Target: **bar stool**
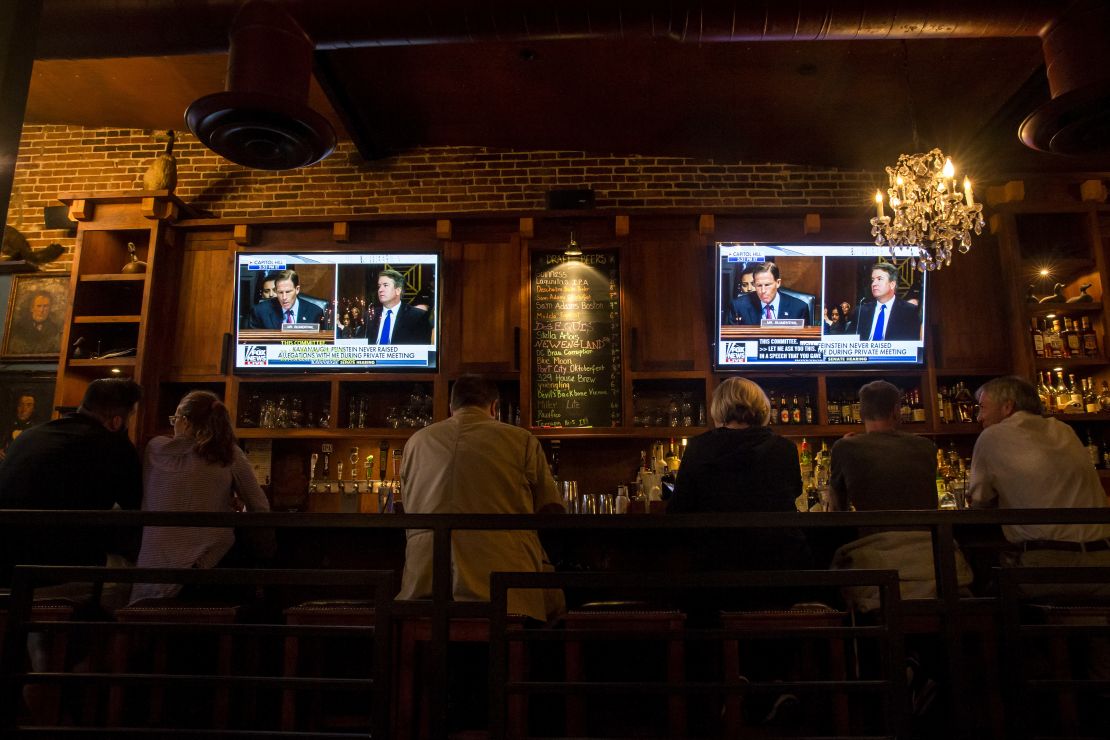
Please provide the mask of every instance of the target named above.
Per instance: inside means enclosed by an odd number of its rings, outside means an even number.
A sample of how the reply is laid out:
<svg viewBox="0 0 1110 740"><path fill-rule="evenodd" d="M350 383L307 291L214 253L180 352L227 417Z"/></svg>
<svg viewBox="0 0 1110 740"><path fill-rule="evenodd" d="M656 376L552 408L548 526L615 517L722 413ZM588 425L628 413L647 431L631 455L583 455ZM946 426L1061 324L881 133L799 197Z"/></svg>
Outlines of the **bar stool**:
<svg viewBox="0 0 1110 740"><path fill-rule="evenodd" d="M797 668L802 677L818 676L816 656L812 649L812 639L827 639L827 657L832 681L846 681L846 670L844 636L812 635L815 629L845 626L847 613L820 604L794 605L789 609L722 612L720 618L722 628L739 633L736 637L725 637L722 646L723 671L726 684L734 687L746 683L739 644L742 640L765 637L768 631L785 632L807 640ZM743 694L730 692L725 699L725 736L734 737L741 735ZM833 717L837 735L849 735L849 712L847 696L842 690L834 694Z"/></svg>
<svg viewBox="0 0 1110 740"><path fill-rule="evenodd" d="M241 607L236 605L208 605L184 603L171 599L150 599L115 611L116 621L123 623L156 623L201 625L222 624L234 624L237 620ZM152 633L152 675L165 675L168 665L168 640L179 633ZM130 661L131 642L129 633L121 631L115 635L112 650L112 666L116 673L127 673ZM229 676L232 671L232 635L223 633L217 640L216 675ZM218 688L214 693L213 722L217 728L227 728L230 705L228 691ZM110 726L118 726L123 718L123 688L117 685L112 687L109 697L108 721ZM149 723L155 725L161 721L164 704L165 688L157 685L150 688Z"/></svg>
<svg viewBox="0 0 1110 740"><path fill-rule="evenodd" d="M427 682L417 687L416 644L431 642L431 619L423 617L400 618L397 629L399 633L395 666L396 711L394 718L394 736L400 740L412 737L414 723L419 723L419 738L426 738L429 733L429 694ZM449 619L448 640L452 643L488 643L490 638L490 621L486 618L457 617ZM524 696L511 696L508 701L508 725L510 736L521 737L526 736L527 704ZM527 671L524 647L519 640L509 640L509 681L520 681ZM522 630L528 617L520 615L508 615L507 630ZM419 717L415 717L416 694L419 687L421 697Z"/></svg>
<svg viewBox="0 0 1110 740"><path fill-rule="evenodd" d="M286 625L300 625L350 627L374 627L376 613L372 603L364 601L325 600L307 602L285 609L284 614ZM318 676L322 673L323 662L322 637L303 638L297 635L290 635L284 639L283 677L301 676L301 640L309 640L309 649L304 660L309 663L304 670L305 674ZM281 726L283 731L293 731L296 727L297 693L296 689L285 689L282 694L282 712ZM318 690L312 692L311 726L315 727L323 715L321 694ZM370 725L370 715L343 717L343 723Z"/></svg>
<svg viewBox="0 0 1110 740"><path fill-rule="evenodd" d="M666 676L669 683L675 684L684 682L685 664L685 648L683 637L686 615L676 610L660 610L641 608L586 608L567 612L563 623L569 629L640 633L656 635L666 642ZM584 736L587 731L585 697L573 691L566 698L566 735L571 736ZM564 646L567 684L583 681L585 673L582 640L568 635ZM680 694L668 696L668 725L670 737L686 736L686 697Z"/></svg>
<svg viewBox="0 0 1110 740"><path fill-rule="evenodd" d="M1085 627L1110 625L1110 605L1068 606L1049 604L1030 604L1028 608L1040 617L1046 625L1061 627ZM1051 677L1053 681L1071 682L1075 677L1069 652L1067 630L1061 629L1048 638ZM1057 704L1060 715L1060 726L1065 736L1080 735L1080 719L1075 690L1068 684L1057 690Z"/></svg>
<svg viewBox="0 0 1110 740"><path fill-rule="evenodd" d="M972 599L970 604L962 608L958 618L961 633L975 635L979 642L978 661L985 675L984 687L992 737L1001 739L1006 737L1005 710L1000 679L998 671L999 659L997 635L1001 627L999 609L995 599ZM904 635L942 635L942 626L940 618L929 600L922 601L910 599L902 602L902 631ZM960 701L961 697L953 697L953 701Z"/></svg>

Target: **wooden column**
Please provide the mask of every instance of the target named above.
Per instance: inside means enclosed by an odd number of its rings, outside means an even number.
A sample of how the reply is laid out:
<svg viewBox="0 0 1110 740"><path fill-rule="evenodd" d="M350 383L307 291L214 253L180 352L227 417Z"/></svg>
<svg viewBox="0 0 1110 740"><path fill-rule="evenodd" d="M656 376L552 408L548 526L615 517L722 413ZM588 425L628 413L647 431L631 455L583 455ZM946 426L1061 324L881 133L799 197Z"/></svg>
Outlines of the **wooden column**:
<svg viewBox="0 0 1110 740"><path fill-rule="evenodd" d="M42 0L12 0L0 4L0 61L0 216L6 216L9 206L11 193L34 57L35 43L41 11Z"/></svg>

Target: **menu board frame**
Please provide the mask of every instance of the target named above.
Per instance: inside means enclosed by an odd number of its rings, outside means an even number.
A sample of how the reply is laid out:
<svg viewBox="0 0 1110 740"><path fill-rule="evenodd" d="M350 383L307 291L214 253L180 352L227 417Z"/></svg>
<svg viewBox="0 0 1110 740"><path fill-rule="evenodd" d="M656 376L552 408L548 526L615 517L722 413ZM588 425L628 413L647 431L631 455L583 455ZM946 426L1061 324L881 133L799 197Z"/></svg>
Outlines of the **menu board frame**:
<svg viewBox="0 0 1110 740"><path fill-rule="evenodd" d="M532 425L536 428L614 428L623 426L623 353L621 269L620 249L590 250L579 257L568 257L561 251L531 251L529 259L529 321Z"/></svg>

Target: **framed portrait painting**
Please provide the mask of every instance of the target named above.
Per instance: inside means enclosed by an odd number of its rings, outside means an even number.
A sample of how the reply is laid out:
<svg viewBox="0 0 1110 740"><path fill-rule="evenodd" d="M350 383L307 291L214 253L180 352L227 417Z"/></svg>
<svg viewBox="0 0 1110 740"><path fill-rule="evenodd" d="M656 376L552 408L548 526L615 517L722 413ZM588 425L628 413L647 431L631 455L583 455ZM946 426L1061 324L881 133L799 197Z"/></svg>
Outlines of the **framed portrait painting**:
<svg viewBox="0 0 1110 740"><path fill-rule="evenodd" d="M5 452L9 444L26 429L48 421L52 418L52 407L56 378L52 375L18 373L0 373L0 458Z"/></svg>
<svg viewBox="0 0 1110 740"><path fill-rule="evenodd" d="M57 360L60 353L61 333L68 310L68 292L70 276L67 272L52 275L38 274L13 276L12 285L4 328L3 344L0 348L0 359L7 361L44 361Z"/></svg>

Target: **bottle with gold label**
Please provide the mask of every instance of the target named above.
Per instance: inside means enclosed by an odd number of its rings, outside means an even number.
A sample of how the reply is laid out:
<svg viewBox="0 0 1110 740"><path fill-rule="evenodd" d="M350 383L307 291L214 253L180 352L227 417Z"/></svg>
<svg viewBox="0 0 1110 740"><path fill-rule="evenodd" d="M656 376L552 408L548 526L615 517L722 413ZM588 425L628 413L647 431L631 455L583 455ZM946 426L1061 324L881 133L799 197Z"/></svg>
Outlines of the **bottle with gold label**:
<svg viewBox="0 0 1110 740"><path fill-rule="evenodd" d="M1100 353L1097 335L1094 330L1089 316L1084 316L1081 320L1080 340L1084 357L1099 357Z"/></svg>
<svg viewBox="0 0 1110 740"><path fill-rule="evenodd" d="M1045 351L1045 339L1040 326L1040 322L1038 318L1034 317L1031 319L1030 336L1035 356L1038 358L1043 358L1046 356Z"/></svg>

